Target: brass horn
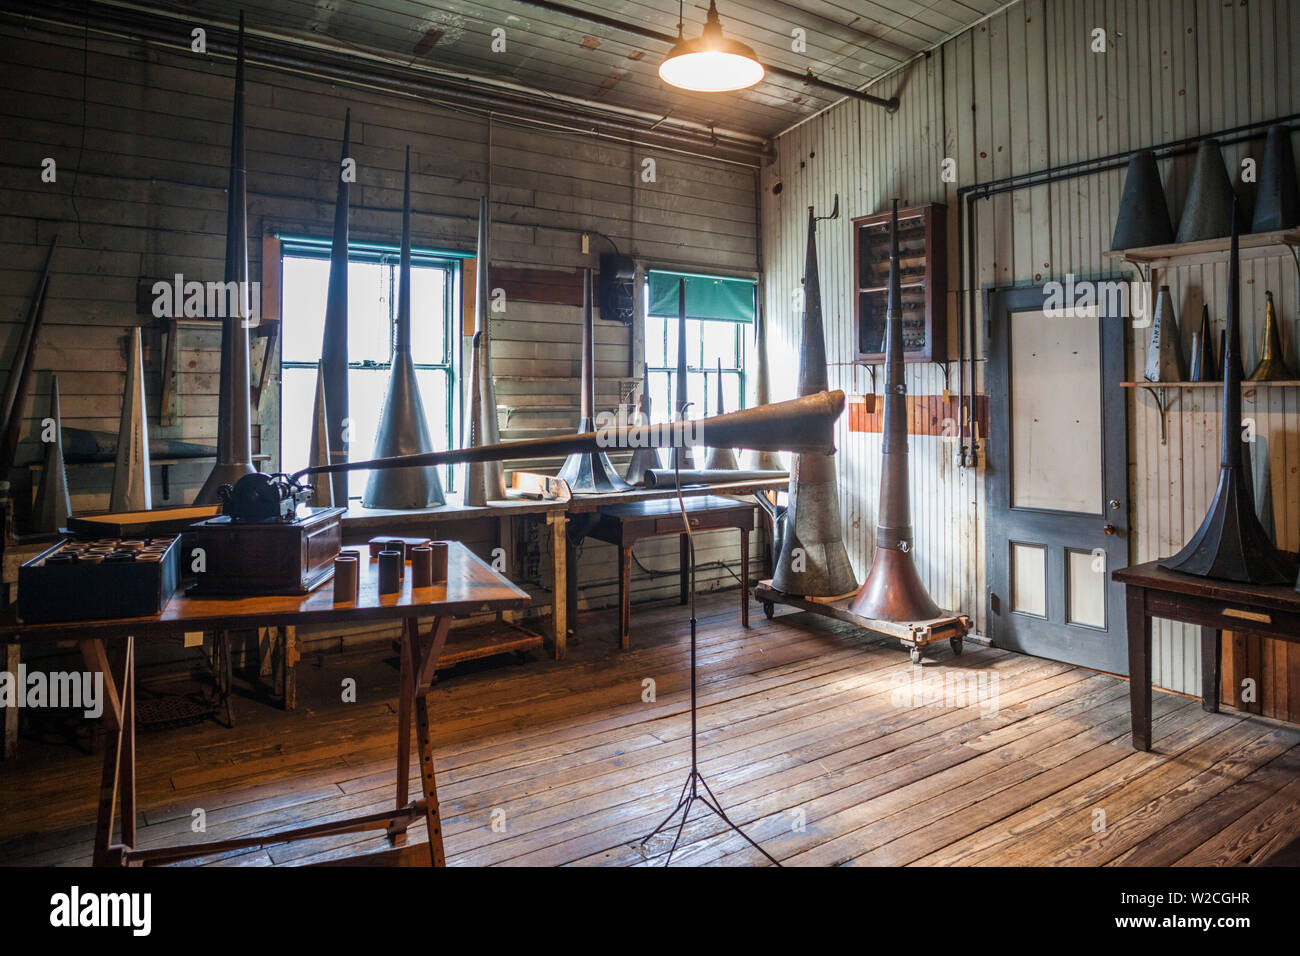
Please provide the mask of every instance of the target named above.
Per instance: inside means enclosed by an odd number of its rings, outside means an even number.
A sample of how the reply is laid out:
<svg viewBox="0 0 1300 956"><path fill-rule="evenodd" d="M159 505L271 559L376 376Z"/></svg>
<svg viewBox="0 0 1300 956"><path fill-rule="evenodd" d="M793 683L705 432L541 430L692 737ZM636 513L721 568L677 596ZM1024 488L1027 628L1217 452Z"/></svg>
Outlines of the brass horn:
<svg viewBox="0 0 1300 956"><path fill-rule="evenodd" d="M387 393L374 445L376 457L392 458L429 452L433 449L411 353L411 309L410 150L406 149L397 314L393 340L392 365ZM361 504L366 508L416 509L445 504L445 496L435 467L411 467L399 472L386 470L372 472L368 479Z"/></svg>
<svg viewBox="0 0 1300 956"><path fill-rule="evenodd" d="M630 486L618 474L602 447L591 450L570 453L557 475L566 482L574 493L599 493L630 490ZM581 355L580 411L579 434L595 430L594 368L594 327L592 269L586 268L583 275L583 317Z"/></svg>
<svg viewBox="0 0 1300 956"><path fill-rule="evenodd" d="M1297 576L1297 566L1278 551L1269 540L1256 514L1253 489L1246 477L1242 446L1242 373L1240 359L1240 257L1236 212L1234 208L1230 250L1227 326L1223 351L1224 409L1222 419L1222 447L1219 480L1214 499L1198 531L1178 554L1158 562L1162 568L1202 577L1254 584L1288 584Z"/></svg>
<svg viewBox="0 0 1300 956"><path fill-rule="evenodd" d="M218 414L217 460L195 499L195 504L215 504L219 502L218 490L224 485L234 485L242 477L256 470L252 460L249 351L249 327L251 312L249 297L248 234L244 117L245 71L244 19L241 11L239 20L228 190L224 279L227 289L235 288L234 303L227 298L227 312L222 321Z"/></svg>
<svg viewBox="0 0 1300 956"><path fill-rule="evenodd" d="M1266 315L1264 337L1264 344L1259 362L1247 379L1249 381L1289 381L1296 377L1287 365L1284 357L1272 291L1266 291Z"/></svg>
<svg viewBox="0 0 1300 956"><path fill-rule="evenodd" d="M941 617L941 610L928 594L918 575L912 558L913 532L910 513L907 391L905 379L901 284L899 264L898 200L894 200L891 225L890 278L886 320L884 409L882 431L882 465L875 554L870 572L851 605L852 612L870 619L889 621L923 621Z"/></svg>
<svg viewBox="0 0 1300 956"><path fill-rule="evenodd" d="M827 455L799 455L792 462L787 506L780 550L774 565L773 588L787 595L816 597L837 597L853 592L858 586L843 542L834 459ZM804 288L804 307L800 363L800 396L824 392L828 383L818 264L815 238L817 218L809 206ZM837 194L833 213L827 219L838 217L839 205Z"/></svg>
<svg viewBox="0 0 1300 956"><path fill-rule="evenodd" d="M490 271L489 260L490 226L490 204L487 195L480 197L476 258L475 309L475 328L473 362L470 387L471 401L468 446L499 443L498 415L491 359ZM465 503L471 506L483 506L490 500L506 499L504 470L500 462L470 463L466 470Z"/></svg>
<svg viewBox="0 0 1300 956"><path fill-rule="evenodd" d="M345 114L338 178L320 364L318 374L323 389L317 397L322 410L325 442L321 443L314 424L313 439L316 450L327 454L331 462L346 461L348 457L344 423L349 415L348 366L348 265L350 181L343 170L350 153L350 109ZM331 496L318 496L317 505L334 504L346 506L348 495L347 476L340 474L334 477Z"/></svg>
<svg viewBox="0 0 1300 956"><path fill-rule="evenodd" d="M484 461L502 461L549 457L614 448L656 447L680 448L709 441L733 447L826 456L834 454L834 428L845 406L844 392L837 390L693 421L647 426L637 425L443 451L435 451L304 468L290 476L294 481L309 475L364 469L383 470Z"/></svg>

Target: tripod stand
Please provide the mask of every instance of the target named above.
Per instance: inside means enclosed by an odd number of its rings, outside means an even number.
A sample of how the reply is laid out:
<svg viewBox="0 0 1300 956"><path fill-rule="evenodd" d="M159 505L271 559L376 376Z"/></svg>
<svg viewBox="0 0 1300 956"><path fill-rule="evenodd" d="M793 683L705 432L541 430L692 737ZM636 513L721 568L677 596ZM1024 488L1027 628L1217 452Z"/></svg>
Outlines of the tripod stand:
<svg viewBox="0 0 1300 956"><path fill-rule="evenodd" d="M677 497L688 542L690 594L690 668L691 766L675 807L661 823L639 843L643 853L650 840L664 830L681 813L681 819L664 865L668 866L681 838L693 804L697 801L776 866L782 865L728 817L698 766L697 728L698 724L697 691L697 633L695 576L696 570L695 548L689 519L686 512L681 487L679 460L674 460ZM748 586L748 582L741 581L742 588Z"/></svg>

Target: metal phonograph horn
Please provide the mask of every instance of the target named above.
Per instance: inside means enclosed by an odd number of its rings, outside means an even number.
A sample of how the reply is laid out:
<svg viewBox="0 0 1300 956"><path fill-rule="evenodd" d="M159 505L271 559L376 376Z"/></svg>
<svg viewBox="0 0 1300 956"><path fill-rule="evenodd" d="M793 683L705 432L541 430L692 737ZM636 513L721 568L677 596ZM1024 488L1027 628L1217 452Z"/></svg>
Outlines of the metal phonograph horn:
<svg viewBox="0 0 1300 956"><path fill-rule="evenodd" d="M733 449L725 447L710 447L704 467L705 470L738 470L740 466L737 460ZM721 362L719 357L717 365L716 402L716 410L719 415L724 412L724 398Z"/></svg>
<svg viewBox="0 0 1300 956"><path fill-rule="evenodd" d="M475 336L470 388L471 392L471 409L467 445L472 446L499 443L496 399L491 358L491 328L489 244L490 240L490 204L487 196L480 196L475 275ZM466 470L465 503L472 506L482 506L491 500L500 500L506 497L504 470L500 462L470 463Z"/></svg>
<svg viewBox="0 0 1300 956"><path fill-rule="evenodd" d="M1247 381L1287 381L1294 380L1295 376L1287 365L1284 357L1272 291L1266 291L1266 315L1263 347L1259 363L1248 377Z"/></svg>
<svg viewBox="0 0 1300 956"><path fill-rule="evenodd" d="M880 498L877 519L876 547L871 570L851 605L853 614L877 620L892 621L924 621L940 617L943 613L928 594L917 572L912 558L913 536L910 511L907 390L904 378L904 351L898 231L898 201L894 199L891 229L890 271L885 340L885 377Z"/></svg>
<svg viewBox="0 0 1300 956"><path fill-rule="evenodd" d="M411 308L410 151L408 145L406 152L397 312L394 330L390 379L375 441L375 456L385 458L431 452L433 447L416 376L411 350ZM362 501L366 508L419 509L445 504L445 496L435 467L410 467L397 471L389 470L373 471L368 479Z"/></svg>
<svg viewBox="0 0 1300 956"><path fill-rule="evenodd" d="M571 452L558 473L558 477L566 482L574 493L598 493L629 490L631 486L618 475L603 448L598 447L593 450ZM586 267L583 276L583 320L581 354L580 412L579 433L595 431L594 328L592 270Z"/></svg>
<svg viewBox="0 0 1300 956"><path fill-rule="evenodd" d="M331 462L347 461L348 452L345 436L345 422L349 415L348 369L348 253L350 180L343 172L350 150L350 109L345 114L337 188L321 355L318 372L319 383L317 403L324 420L313 423L313 448L326 454ZM348 494L346 474L334 476L330 495L324 495L318 489L317 503L346 505ZM316 433L323 427L324 443Z"/></svg>
<svg viewBox="0 0 1300 956"><path fill-rule="evenodd" d="M858 586L843 542L834 459L827 455L799 455L792 461L788 498L780 547L774 563L773 588L785 594L810 597L838 597L853 592ZM804 396L826 391L828 382L819 275L815 237L818 218L809 206L804 286L804 305L798 394ZM839 215L838 195L831 215L823 218L832 220Z"/></svg>
<svg viewBox="0 0 1300 956"><path fill-rule="evenodd" d="M671 417L674 421L685 420L687 408L689 404L688 389L688 365L686 355L687 341L686 318L687 314L685 278L679 278L678 332L675 383L675 402ZM690 447L680 447L673 450L670 464L675 468L689 470L695 467L693 453Z"/></svg>
<svg viewBox="0 0 1300 956"><path fill-rule="evenodd" d="M762 482L782 480L788 478L788 473L782 470L707 469L675 472L674 470L658 468L646 471L643 484L648 488L652 489L676 487L679 482L682 486L695 485L721 485L742 482Z"/></svg>
<svg viewBox="0 0 1300 956"><path fill-rule="evenodd" d="M1296 578L1297 566L1273 547L1257 517L1253 489L1245 474L1242 446L1242 376L1240 360L1240 261L1238 232L1234 210L1230 260L1227 325L1222 357L1224 388L1221 464L1217 490L1208 512L1200 527L1181 552L1158 563L1163 568L1197 576L1254 584L1288 584Z"/></svg>
<svg viewBox="0 0 1300 956"><path fill-rule="evenodd" d="M767 338L766 319L760 298L756 296L754 339L754 354L756 366L756 404L761 405L768 404L771 400L769 363L767 353ZM784 470L785 466L776 452L751 452L746 457L746 467L756 470Z"/></svg>
<svg viewBox="0 0 1300 956"><path fill-rule="evenodd" d="M625 481L632 485L643 484L649 471L662 468L662 461L657 448L645 446L634 449L624 476ZM638 424L646 425L650 423L651 401L648 391L647 382L643 378L640 402L640 414Z"/></svg>
<svg viewBox="0 0 1300 956"><path fill-rule="evenodd" d="M304 468L289 477L294 482L311 475L363 469L378 471L479 461L500 461L548 457L645 444L660 448L676 448L707 442L754 450L786 451L809 455L834 455L834 427L846 404L843 391L819 392L796 399L687 422L675 422L652 427L626 426L560 436L529 439L447 451L435 451ZM257 479L270 480L272 476L256 475Z"/></svg>
<svg viewBox="0 0 1300 956"><path fill-rule="evenodd" d="M256 471L252 460L249 341L251 310L249 298L248 233L244 122L244 21L242 10L239 21L230 158L224 278L227 289L234 282L236 304L222 320L218 415L217 460L195 499L195 504L215 504L219 502L218 489Z"/></svg>

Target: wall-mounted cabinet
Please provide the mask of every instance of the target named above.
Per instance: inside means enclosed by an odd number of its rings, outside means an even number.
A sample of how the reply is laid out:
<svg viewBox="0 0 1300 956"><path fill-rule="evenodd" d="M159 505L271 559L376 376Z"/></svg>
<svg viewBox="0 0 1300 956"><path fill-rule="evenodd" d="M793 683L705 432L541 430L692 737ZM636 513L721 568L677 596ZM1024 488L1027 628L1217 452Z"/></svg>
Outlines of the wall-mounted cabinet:
<svg viewBox="0 0 1300 956"><path fill-rule="evenodd" d="M899 210L899 239L905 361L912 362L946 361L947 357L946 275L946 208L943 204L927 203ZM857 361L867 363L883 363L888 297L891 212L885 212L853 220L856 303Z"/></svg>

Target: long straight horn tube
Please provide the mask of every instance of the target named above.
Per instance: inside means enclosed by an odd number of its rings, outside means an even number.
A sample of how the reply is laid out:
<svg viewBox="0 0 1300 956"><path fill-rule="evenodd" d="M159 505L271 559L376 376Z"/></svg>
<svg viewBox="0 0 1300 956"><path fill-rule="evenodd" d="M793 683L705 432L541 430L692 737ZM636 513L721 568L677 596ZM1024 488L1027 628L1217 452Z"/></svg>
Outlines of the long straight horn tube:
<svg viewBox="0 0 1300 956"><path fill-rule="evenodd" d="M871 570L851 605L853 613L872 619L891 621L925 621L940 617L942 612L926 591L913 562L913 533L910 513L907 390L905 377L899 242L898 235L898 200L894 200L891 224L890 279L887 307L885 354L886 371L882 436L882 464L875 553Z"/></svg>
<svg viewBox="0 0 1300 956"><path fill-rule="evenodd" d="M326 415L324 423L330 462L339 462L348 460L348 448L345 438L345 422L349 415L348 368L348 265L350 179L345 173L350 150L350 109L345 114L338 178L320 367L320 373L323 383L323 405ZM340 473L333 479L332 502L345 506L348 495L346 476Z"/></svg>
<svg viewBox="0 0 1300 956"><path fill-rule="evenodd" d="M844 411L845 394L838 390L698 420L651 426L629 426L561 436L523 440L465 449L410 454L301 469L290 477L296 480L309 475L366 469L377 470L462 463L473 461L499 461L540 458L594 450L643 447L678 448L715 441L732 447L828 456L834 454L834 424Z"/></svg>
<svg viewBox="0 0 1300 956"><path fill-rule="evenodd" d="M15 457L23 420L22 412L33 381L35 356L47 298L52 260L58 240L57 234L51 239L43 270L31 303L18 346L14 364L11 368L3 399L2 418L3 426L3 446L0 450L0 482L7 482L8 469Z"/></svg>
<svg viewBox="0 0 1300 956"><path fill-rule="evenodd" d="M233 304L227 291L227 312L222 325L218 412L217 461L195 499L195 504L214 504L219 501L218 490L225 484L235 485L239 478L256 470L252 460L249 349L249 326L251 319L249 292L247 193L244 120L245 78L245 56L243 14L241 10L238 36L230 158L224 279L227 290L235 289Z"/></svg>
<svg viewBox="0 0 1300 956"><path fill-rule="evenodd" d="M489 197L480 196L475 272L475 330L473 361L471 377L471 411L467 444L471 447L496 444L500 441L495 390L491 361L490 250L490 233L491 215ZM484 506L490 500L500 500L506 497L504 469L500 462L470 463L466 471L465 503L472 506Z"/></svg>
<svg viewBox="0 0 1300 956"><path fill-rule="evenodd" d="M675 402L671 417L673 421L686 420L686 409L689 402L688 379L688 364L686 355L687 337L686 319L687 313L686 281L684 277L679 277L677 357L675 383ZM674 448L671 464L674 468L687 469L694 469L694 458L690 448Z"/></svg>

